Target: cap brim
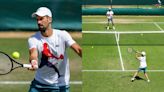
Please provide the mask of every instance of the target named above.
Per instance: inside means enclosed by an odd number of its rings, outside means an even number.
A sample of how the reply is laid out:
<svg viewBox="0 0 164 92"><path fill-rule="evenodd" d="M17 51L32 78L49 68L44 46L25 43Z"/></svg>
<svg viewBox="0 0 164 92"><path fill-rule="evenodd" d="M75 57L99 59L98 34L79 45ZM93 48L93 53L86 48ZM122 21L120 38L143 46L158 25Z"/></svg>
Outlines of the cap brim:
<svg viewBox="0 0 164 92"><path fill-rule="evenodd" d="M32 17L41 16L42 17L47 15L37 12L34 12L32 15Z"/></svg>

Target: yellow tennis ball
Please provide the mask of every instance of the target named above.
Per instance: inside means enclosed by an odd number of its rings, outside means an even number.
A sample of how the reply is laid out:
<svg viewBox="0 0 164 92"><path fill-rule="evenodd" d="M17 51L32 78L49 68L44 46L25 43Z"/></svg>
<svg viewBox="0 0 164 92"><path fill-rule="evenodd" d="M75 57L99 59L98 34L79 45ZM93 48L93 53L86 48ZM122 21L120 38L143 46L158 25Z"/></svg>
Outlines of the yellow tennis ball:
<svg viewBox="0 0 164 92"><path fill-rule="evenodd" d="M12 53L12 57L15 59L19 59L20 55L19 52L16 51Z"/></svg>

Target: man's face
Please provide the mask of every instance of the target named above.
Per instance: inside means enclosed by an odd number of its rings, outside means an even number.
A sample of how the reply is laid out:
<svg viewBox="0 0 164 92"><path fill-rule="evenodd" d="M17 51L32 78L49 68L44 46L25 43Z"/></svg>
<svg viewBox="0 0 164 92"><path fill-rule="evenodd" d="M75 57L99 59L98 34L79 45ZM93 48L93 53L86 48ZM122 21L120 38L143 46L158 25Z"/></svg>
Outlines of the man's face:
<svg viewBox="0 0 164 92"><path fill-rule="evenodd" d="M50 17L46 16L40 17L42 16L40 16L35 17L37 18L37 22L39 30L43 32L45 32L48 27L49 27L49 23L50 25L52 21Z"/></svg>

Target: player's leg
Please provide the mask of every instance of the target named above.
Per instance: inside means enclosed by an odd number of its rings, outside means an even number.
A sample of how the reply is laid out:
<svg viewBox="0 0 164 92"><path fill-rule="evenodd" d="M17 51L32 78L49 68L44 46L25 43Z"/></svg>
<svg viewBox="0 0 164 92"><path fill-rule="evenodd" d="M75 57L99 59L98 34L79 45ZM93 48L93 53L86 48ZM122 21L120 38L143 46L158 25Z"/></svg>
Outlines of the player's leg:
<svg viewBox="0 0 164 92"><path fill-rule="evenodd" d="M60 88L60 92L69 92L70 87L68 86L61 86Z"/></svg>
<svg viewBox="0 0 164 92"><path fill-rule="evenodd" d="M139 71L137 71L137 73L136 71L131 79L132 83L134 81L136 76L138 76Z"/></svg>
<svg viewBox="0 0 164 92"><path fill-rule="evenodd" d="M114 21L113 23L113 18L111 18L111 21L113 30L115 30Z"/></svg>
<svg viewBox="0 0 164 92"><path fill-rule="evenodd" d="M136 72L135 73L131 79L132 83L134 81L136 76L138 76L138 75L141 70L141 68L138 68L138 71Z"/></svg>
<svg viewBox="0 0 164 92"><path fill-rule="evenodd" d="M39 92L39 90L37 88L30 86L30 88L28 92Z"/></svg>
<svg viewBox="0 0 164 92"><path fill-rule="evenodd" d="M106 26L107 30L109 30L109 26L110 20L108 17L107 24L107 28Z"/></svg>
<svg viewBox="0 0 164 92"><path fill-rule="evenodd" d="M28 92L40 92L40 90L35 86L37 86L37 82L36 84L35 78L31 83L30 88Z"/></svg>
<svg viewBox="0 0 164 92"><path fill-rule="evenodd" d="M146 76L147 82L150 82L149 78L146 71L146 68L143 69L144 73L145 78Z"/></svg>
<svg viewBox="0 0 164 92"><path fill-rule="evenodd" d="M150 81L148 77L147 73L144 73L145 76L147 80L147 82L151 82Z"/></svg>

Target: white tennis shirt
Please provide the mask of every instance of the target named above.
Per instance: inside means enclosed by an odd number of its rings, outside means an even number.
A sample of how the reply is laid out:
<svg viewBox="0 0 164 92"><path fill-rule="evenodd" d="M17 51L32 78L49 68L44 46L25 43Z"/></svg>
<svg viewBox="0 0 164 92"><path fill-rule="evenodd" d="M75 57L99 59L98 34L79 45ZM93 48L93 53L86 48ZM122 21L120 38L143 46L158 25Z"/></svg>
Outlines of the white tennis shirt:
<svg viewBox="0 0 164 92"><path fill-rule="evenodd" d="M107 11L106 15L108 19L111 19L113 16L114 12L112 11Z"/></svg>
<svg viewBox="0 0 164 92"><path fill-rule="evenodd" d="M140 61L140 65L139 68L143 68L147 67L146 58L146 56L142 57L138 57L139 61Z"/></svg>
<svg viewBox="0 0 164 92"><path fill-rule="evenodd" d="M53 29L53 34L49 37L43 37L40 32L38 32L32 36L28 39L29 47L29 49L36 48L37 48L38 52L38 62L40 66L41 62L47 62L47 60L55 65L59 71L59 72L61 76L62 77L58 78L58 74L57 73L53 68L46 65L44 65L38 69L36 70L35 79L41 83L46 84L52 85L53 84L60 86L69 85L70 73L69 65L69 61L66 54L66 48L71 46L71 45L75 43L75 42L72 38L68 33L68 32L55 29ZM48 54L51 56L54 55L54 56L58 57L63 54L64 58L63 60L59 60L53 57L48 57L48 59L43 58L43 52L51 53L52 55ZM45 47L46 46L48 47Z"/></svg>

